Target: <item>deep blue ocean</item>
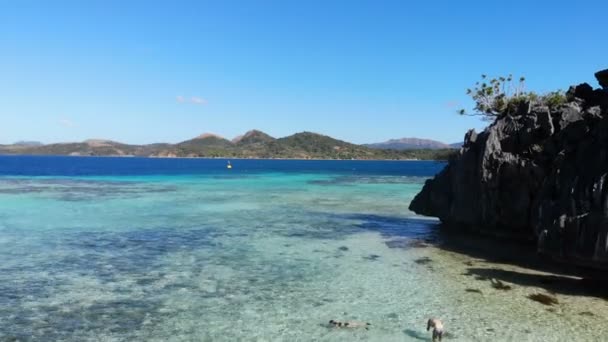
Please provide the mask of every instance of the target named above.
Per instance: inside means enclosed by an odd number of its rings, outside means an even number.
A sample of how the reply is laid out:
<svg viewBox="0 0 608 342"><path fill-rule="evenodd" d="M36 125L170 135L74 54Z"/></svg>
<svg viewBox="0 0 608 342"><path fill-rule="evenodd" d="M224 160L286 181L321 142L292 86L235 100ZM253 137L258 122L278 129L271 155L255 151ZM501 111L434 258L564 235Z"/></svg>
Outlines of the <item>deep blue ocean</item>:
<svg viewBox="0 0 608 342"><path fill-rule="evenodd" d="M288 173L336 173L345 174L411 176L422 177L431 177L445 166L445 162L433 161L362 161L308 160L219 159L171 158L136 158L114 157L78 157L56 156L0 156L0 175L27 176L114 176L137 175L183 175L225 173L228 160L235 167L230 170L231 174L243 174L277 172Z"/></svg>

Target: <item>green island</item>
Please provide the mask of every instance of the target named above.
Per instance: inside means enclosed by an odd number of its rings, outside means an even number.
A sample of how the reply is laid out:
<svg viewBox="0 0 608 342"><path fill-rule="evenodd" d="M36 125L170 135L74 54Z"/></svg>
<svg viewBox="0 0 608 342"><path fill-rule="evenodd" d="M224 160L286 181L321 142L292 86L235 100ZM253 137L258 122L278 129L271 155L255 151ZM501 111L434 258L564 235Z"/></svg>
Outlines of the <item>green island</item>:
<svg viewBox="0 0 608 342"><path fill-rule="evenodd" d="M251 130L242 136L229 140L213 134L204 134L192 139L175 144L161 143L142 145L135 145L106 140L87 140L83 142L47 144L26 144L0 145L0 154L27 155L60 155L83 156L124 156L182 158L249 158L278 159L331 159L348 160L352 159L371 160L446 160L458 150L450 148L438 149L413 149L409 150L377 149L350 143L312 132L302 132L278 139L258 130Z"/></svg>

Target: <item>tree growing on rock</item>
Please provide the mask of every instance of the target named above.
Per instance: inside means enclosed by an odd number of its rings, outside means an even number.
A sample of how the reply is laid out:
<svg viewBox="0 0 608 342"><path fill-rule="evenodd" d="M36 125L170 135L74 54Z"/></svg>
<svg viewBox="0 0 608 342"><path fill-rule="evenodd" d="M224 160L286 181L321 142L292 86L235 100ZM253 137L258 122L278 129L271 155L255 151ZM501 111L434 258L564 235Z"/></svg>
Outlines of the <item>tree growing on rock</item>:
<svg viewBox="0 0 608 342"><path fill-rule="evenodd" d="M475 83L475 87L471 89L467 89L467 95L471 96L475 103L474 112L470 113L463 109L459 110L459 114L473 116L482 116L484 120L492 121L499 117L507 115L515 115L524 111L528 111L531 105L539 104L553 108L563 104L566 100L565 94L561 91L556 91L540 95L534 92L525 91L525 77L520 77L516 82L512 75L489 79L485 74L481 76L481 81Z"/></svg>

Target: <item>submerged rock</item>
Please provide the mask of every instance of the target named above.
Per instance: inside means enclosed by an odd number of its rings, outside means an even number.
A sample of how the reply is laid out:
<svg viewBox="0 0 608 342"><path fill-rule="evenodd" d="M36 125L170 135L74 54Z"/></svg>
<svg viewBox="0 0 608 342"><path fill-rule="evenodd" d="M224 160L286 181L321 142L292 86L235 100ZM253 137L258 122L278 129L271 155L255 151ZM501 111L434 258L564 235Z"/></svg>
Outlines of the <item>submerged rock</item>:
<svg viewBox="0 0 608 342"><path fill-rule="evenodd" d="M469 131L459 152L435 178L426 182L422 190L410 204L410 209L419 214L438 217L448 229L473 231L486 235L536 242L540 252L567 263L608 270L608 91L593 88L586 83L569 89L567 103L552 109L537 105L531 107L527 114L500 117L482 132ZM595 74L601 85L606 88L608 80L608 70Z"/></svg>
<svg viewBox="0 0 608 342"><path fill-rule="evenodd" d="M417 264L422 265L426 265L431 263L432 261L432 259L428 257L423 257L416 259L413 261Z"/></svg>
<svg viewBox="0 0 608 342"><path fill-rule="evenodd" d="M555 305L559 304L559 303L558 299L550 295L539 293L534 294L528 295L528 298L532 300L540 303L546 305Z"/></svg>
<svg viewBox="0 0 608 342"><path fill-rule="evenodd" d="M370 261L375 261L379 259L380 257L380 256L375 254L371 254L367 256L362 257L364 258L363 259Z"/></svg>
<svg viewBox="0 0 608 342"><path fill-rule="evenodd" d="M498 290L500 290L507 291L512 289L513 288L509 285L503 283L502 281L493 278L492 277L491 282L492 287Z"/></svg>

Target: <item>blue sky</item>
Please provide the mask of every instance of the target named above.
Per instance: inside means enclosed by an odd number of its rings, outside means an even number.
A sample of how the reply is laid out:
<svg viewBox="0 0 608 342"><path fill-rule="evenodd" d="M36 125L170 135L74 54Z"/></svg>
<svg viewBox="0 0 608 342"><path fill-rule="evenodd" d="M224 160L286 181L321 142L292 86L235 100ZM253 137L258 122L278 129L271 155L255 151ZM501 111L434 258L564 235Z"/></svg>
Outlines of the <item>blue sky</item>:
<svg viewBox="0 0 608 342"><path fill-rule="evenodd" d="M543 92L586 81L597 86L592 73L608 66L607 1L312 1L68 1L0 1L0 143L28 140L51 142L104 138L132 143L177 142L209 131L231 138L255 127L280 138L307 129L357 143L375 142L394 138L412 136L451 142L460 141L468 128L483 128L485 124L476 118L459 117L455 109L472 105L463 92L484 73L526 75L529 88Z"/></svg>

